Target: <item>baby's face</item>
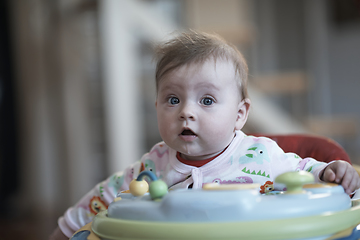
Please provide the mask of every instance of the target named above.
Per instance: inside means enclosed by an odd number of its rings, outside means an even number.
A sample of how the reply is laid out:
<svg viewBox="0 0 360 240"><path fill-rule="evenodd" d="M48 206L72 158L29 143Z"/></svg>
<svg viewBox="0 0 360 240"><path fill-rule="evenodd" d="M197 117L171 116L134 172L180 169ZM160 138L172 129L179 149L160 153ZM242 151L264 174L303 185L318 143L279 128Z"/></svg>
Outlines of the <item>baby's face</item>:
<svg viewBox="0 0 360 240"><path fill-rule="evenodd" d="M229 145L233 138L235 129L241 129L246 121L249 103L245 101L241 101L241 98L235 78L235 71L233 65L228 62L218 59L215 66L214 60L209 60L202 64L195 64L183 66L165 75L159 84L156 106L160 134L165 143L172 148L180 152L183 158L191 160L196 160L205 159L214 156L222 151L225 147Z"/></svg>

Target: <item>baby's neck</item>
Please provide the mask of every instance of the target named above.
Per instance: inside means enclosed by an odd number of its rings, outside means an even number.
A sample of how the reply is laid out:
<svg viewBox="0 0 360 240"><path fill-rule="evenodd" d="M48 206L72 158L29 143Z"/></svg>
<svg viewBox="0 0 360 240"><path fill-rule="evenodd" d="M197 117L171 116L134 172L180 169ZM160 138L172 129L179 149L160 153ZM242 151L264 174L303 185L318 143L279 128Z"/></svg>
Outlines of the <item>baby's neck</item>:
<svg viewBox="0 0 360 240"><path fill-rule="evenodd" d="M181 153L179 152L178 151L176 156L179 161L187 165L198 167L200 167L208 163L219 156L220 155L227 149L225 148L224 150L212 157L200 160L191 160L185 159L181 157Z"/></svg>

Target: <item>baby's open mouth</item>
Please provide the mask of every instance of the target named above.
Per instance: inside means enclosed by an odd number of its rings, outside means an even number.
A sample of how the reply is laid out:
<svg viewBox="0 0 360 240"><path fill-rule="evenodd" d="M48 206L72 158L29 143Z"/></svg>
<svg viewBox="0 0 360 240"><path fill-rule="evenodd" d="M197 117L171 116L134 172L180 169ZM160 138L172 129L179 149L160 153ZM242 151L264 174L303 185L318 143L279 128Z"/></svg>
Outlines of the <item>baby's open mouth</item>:
<svg viewBox="0 0 360 240"><path fill-rule="evenodd" d="M182 131L181 134L182 135L196 135L194 132L188 129L186 129Z"/></svg>
<svg viewBox="0 0 360 240"><path fill-rule="evenodd" d="M181 139L186 142L191 142L195 140L196 138L197 140L197 136L192 130L188 129L184 129L180 134L179 136L180 138Z"/></svg>

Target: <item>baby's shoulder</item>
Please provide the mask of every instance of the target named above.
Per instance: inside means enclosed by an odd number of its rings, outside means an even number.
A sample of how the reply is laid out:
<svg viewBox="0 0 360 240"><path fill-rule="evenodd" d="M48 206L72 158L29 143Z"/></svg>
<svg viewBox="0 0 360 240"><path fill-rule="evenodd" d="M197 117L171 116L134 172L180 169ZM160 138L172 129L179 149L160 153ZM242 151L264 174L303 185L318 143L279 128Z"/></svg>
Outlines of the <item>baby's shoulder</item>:
<svg viewBox="0 0 360 240"><path fill-rule="evenodd" d="M270 155L271 154L283 153L283 151L278 145L275 141L267 137L260 136L244 135L244 138L240 141L242 142L238 142L237 149L239 151L255 151L266 152Z"/></svg>
<svg viewBox="0 0 360 240"><path fill-rule="evenodd" d="M169 148L168 144L167 146L164 142L160 142L156 144L155 144L147 154L146 153L147 158L156 159L160 159L166 157L168 157L170 148Z"/></svg>
<svg viewBox="0 0 360 240"><path fill-rule="evenodd" d="M261 144L267 146L273 146L278 144L273 140L267 137L261 136L245 135L241 143L242 144L250 145L255 144Z"/></svg>
<svg viewBox="0 0 360 240"><path fill-rule="evenodd" d="M149 153L156 151L160 149L165 150L165 149L168 150L169 148L169 146L163 141L160 142L154 145L151 149Z"/></svg>

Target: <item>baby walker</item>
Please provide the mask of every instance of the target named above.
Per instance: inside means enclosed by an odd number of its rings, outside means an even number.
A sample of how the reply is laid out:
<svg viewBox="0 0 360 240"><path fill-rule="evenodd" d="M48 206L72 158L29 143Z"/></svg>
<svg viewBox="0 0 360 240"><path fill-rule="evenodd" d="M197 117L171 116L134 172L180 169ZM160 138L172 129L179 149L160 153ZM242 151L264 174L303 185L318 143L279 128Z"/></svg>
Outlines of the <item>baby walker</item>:
<svg viewBox="0 0 360 240"><path fill-rule="evenodd" d="M202 189L190 189L167 191L168 187L151 172L145 171L130 183L130 191L119 193L116 199L109 206L107 210L96 215L92 223L88 224L73 235L72 240L86 239L119 240L157 240L161 239L190 240L200 240L273 239L360 239L360 204L358 200L351 200L340 185L330 184L315 184L313 175L305 171L284 173L276 178L275 182L286 185L287 190L283 192L271 192L271 194L259 194L259 184L219 184L213 183L205 184ZM148 177L150 184L145 181L143 177Z"/></svg>

